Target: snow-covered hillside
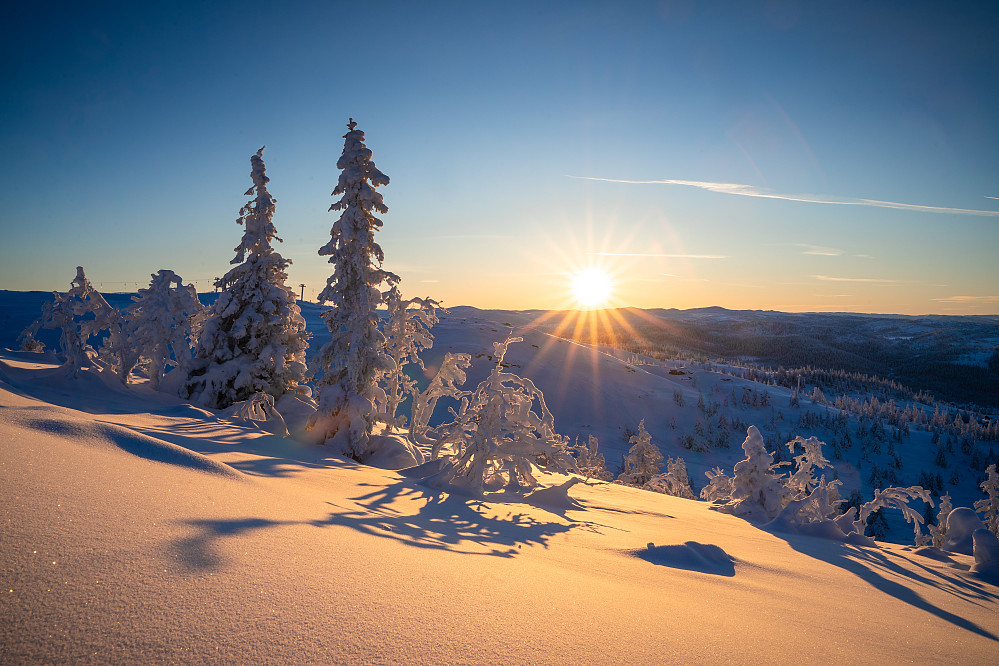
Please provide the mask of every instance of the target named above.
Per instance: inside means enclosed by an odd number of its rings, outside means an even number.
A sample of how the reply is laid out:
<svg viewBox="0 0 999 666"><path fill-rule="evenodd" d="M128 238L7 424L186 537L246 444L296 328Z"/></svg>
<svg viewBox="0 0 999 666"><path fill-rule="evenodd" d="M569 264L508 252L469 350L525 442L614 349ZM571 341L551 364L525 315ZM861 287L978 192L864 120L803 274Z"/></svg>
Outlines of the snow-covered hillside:
<svg viewBox="0 0 999 666"><path fill-rule="evenodd" d="M380 470L328 455L327 450L243 426L140 384L127 387L92 372L71 378L45 355L6 351L0 358L0 489L4 534L0 544L0 662L67 662L575 663L620 660L636 662L956 661L991 664L999 644L999 588L991 575L972 572L971 556L885 543L876 548L762 529L756 524L711 510L708 504L602 482L576 483L565 498L554 490L566 477L546 474L534 494L494 492L475 499L428 488L405 472ZM541 387L560 433L597 436L613 469L629 446L624 435L642 420L663 454L684 456L697 486L710 466L730 468L742 455L743 424L755 424L777 444L797 433L839 438L840 427L806 416L829 411L802 395L792 408L790 392L690 363L648 365L521 327L524 322L476 317L467 312L442 319L427 364L430 376L447 350L472 354L468 385L474 386L491 368L492 343L513 332L525 341L511 345L505 363ZM870 492L869 470L891 454L862 451L858 441L833 462L845 487ZM933 466L931 434L917 429L893 445L905 476ZM958 507L978 498L968 469L966 484L949 488ZM315 348L323 343L314 308L302 304ZM911 539L911 530L895 516L892 539ZM720 416L729 424L727 448L721 444ZM699 420L714 438L696 434ZM846 416L850 429L861 425L854 414Z"/></svg>

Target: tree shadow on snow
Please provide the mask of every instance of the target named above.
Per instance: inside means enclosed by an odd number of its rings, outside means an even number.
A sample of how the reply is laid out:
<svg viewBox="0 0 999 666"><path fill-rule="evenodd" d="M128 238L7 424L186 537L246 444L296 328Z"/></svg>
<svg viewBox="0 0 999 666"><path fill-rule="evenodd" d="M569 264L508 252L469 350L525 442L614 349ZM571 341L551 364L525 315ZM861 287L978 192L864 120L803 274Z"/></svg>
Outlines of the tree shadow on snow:
<svg viewBox="0 0 999 666"><path fill-rule="evenodd" d="M528 512L517 511L515 507L525 502L493 502L445 493L438 493L404 480L384 486L375 486L370 493L350 499L354 506L342 507L327 501L331 509L326 517L308 521L277 521L260 518L221 520L193 520L182 523L193 529L193 534L176 542L174 548L181 563L189 569L218 569L225 564L219 544L224 538L245 535L262 529L290 525L308 526L322 528L334 526L347 527L368 535L391 539L412 547L448 551L453 553L511 558L524 546L547 546L551 538L577 528L597 531L598 525L584 521L546 521Z"/></svg>
<svg viewBox="0 0 999 666"><path fill-rule="evenodd" d="M956 597L981 607L994 606L999 600L999 595L988 586L964 577L933 570L904 555L875 548L839 543L814 537L775 532L771 533L784 540L796 551L848 571L882 592L961 628L999 643L999 636L969 620L933 604L918 593L912 584L923 585L944 591ZM900 560L916 566L921 572L912 570L901 565Z"/></svg>
<svg viewBox="0 0 999 666"><path fill-rule="evenodd" d="M193 535L177 542L175 549L182 564L189 569L217 569L224 564L222 555L219 551L218 542L224 538L242 535L258 530L277 526L285 523L258 518L228 520L196 520L184 522L196 529Z"/></svg>
<svg viewBox="0 0 999 666"><path fill-rule="evenodd" d="M505 517L488 516L485 511L511 505L485 501L446 493L439 493L405 482L397 482L352 499L360 508L351 509L329 504L335 508L325 519L313 522L317 526L337 525L349 527L366 534L395 540L413 547L443 550L465 554L513 557L523 545L546 546L551 537L572 530L577 524L541 520L527 513L510 511ZM416 504L416 512L401 511L400 507L411 507Z"/></svg>

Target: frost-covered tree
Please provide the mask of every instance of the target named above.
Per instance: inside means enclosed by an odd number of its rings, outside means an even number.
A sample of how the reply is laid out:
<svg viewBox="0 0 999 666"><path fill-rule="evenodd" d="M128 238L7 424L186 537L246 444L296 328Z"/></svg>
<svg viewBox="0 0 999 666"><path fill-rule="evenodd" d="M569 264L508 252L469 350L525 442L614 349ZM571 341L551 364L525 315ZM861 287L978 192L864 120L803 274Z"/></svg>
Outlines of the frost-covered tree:
<svg viewBox="0 0 999 666"><path fill-rule="evenodd" d="M181 396L213 409L222 409L260 392L280 398L283 394L305 392L305 355L309 337L293 291L285 285L289 260L284 259L270 244L278 239L273 221L277 201L267 191L268 181L261 149L250 158L252 184L245 194L254 198L243 205L236 222L244 226L244 233L231 264L236 265L217 282L221 292L209 313L198 341L187 379L180 390Z"/></svg>
<svg viewBox="0 0 999 666"><path fill-rule="evenodd" d="M414 396L410 432L411 438L417 443L434 447L433 458L437 458L442 443L439 437L428 438L429 424L439 399L445 397L459 400L464 396L471 395L471 392L460 389L466 380L465 370L471 365L471 354L447 352L437 373L430 381L426 390Z"/></svg>
<svg viewBox="0 0 999 666"><path fill-rule="evenodd" d="M120 312L109 304L87 279L83 267L78 266L76 276L71 283L71 289L66 293L53 292L53 301L43 304L41 317L26 328L20 336L22 347L40 350L41 345L34 338L39 330L55 328L60 329L60 347L65 359L64 367L69 368L75 376L81 368L95 365L113 370L123 383L127 383L127 378L137 358L126 342L127 338L126 323ZM104 331L108 332L100 351L96 351L89 343L91 337Z"/></svg>
<svg viewBox="0 0 999 666"><path fill-rule="evenodd" d="M996 464L990 464L987 469L987 478L982 482L980 486L987 496L986 499L978 500L974 503L974 510L984 516L984 521L990 531L999 535L999 473L997 473Z"/></svg>
<svg viewBox="0 0 999 666"><path fill-rule="evenodd" d="M205 307L199 300L194 285L183 285L181 278L172 271L164 269L153 274L149 287L140 289L126 313L131 325L130 346L139 354L146 366L151 387L158 390L163 374L171 367L177 367L179 372L187 372L193 359L192 351L204 322Z"/></svg>
<svg viewBox="0 0 999 666"><path fill-rule="evenodd" d="M929 530L932 541L932 545L938 548L942 547L946 540L947 534L947 522L949 515L954 508L950 494L949 493L940 497L940 503L939 510L936 516L936 525L929 525Z"/></svg>
<svg viewBox="0 0 999 666"><path fill-rule="evenodd" d="M832 465L824 456L822 452L823 443L814 436L807 439L799 436L786 444L797 466L795 470L783 484L796 496L804 496L810 494L819 484L819 480L815 478L815 469L832 469ZM802 453L795 456L795 450L799 446L803 449Z"/></svg>
<svg viewBox="0 0 999 666"><path fill-rule="evenodd" d="M708 484L701 489L700 496L704 500L710 502L726 502L731 499L732 489L732 478L726 475L720 466L704 472L708 479Z"/></svg>
<svg viewBox="0 0 999 666"><path fill-rule="evenodd" d="M783 508L788 492L777 472L781 464L774 464L773 454L767 451L763 438L756 426L748 426L747 436L742 445L746 458L735 464L733 471L731 501L728 506L728 510L735 515L763 515L772 518Z"/></svg>
<svg viewBox="0 0 999 666"><path fill-rule="evenodd" d="M921 535L920 527L923 522L923 516L913 507L909 506L909 500L918 499L932 506L933 502L929 491L919 486L912 486L907 488L899 487L890 487L883 489L875 489L872 500L863 504L860 508L858 518L853 525L858 534L863 534L868 523L868 518L880 510L886 508L895 508L901 511L906 521L912 523L914 528L915 538L919 539Z"/></svg>
<svg viewBox="0 0 999 666"><path fill-rule="evenodd" d="M329 207L331 211L343 211L331 229L331 238L319 251L320 256L328 256L335 268L319 298L320 302L332 304L333 308L322 314L332 338L323 348L317 359L318 368L324 373L315 382L319 392L317 412L308 424L310 428L319 430L324 442L333 445L340 453L357 458L366 453L377 409L376 402L382 395L376 383L379 374L393 372L393 360L384 350L385 338L379 330L376 308L385 301L380 286L398 284L398 276L381 268L385 255L374 239L374 233L383 223L374 214L388 212L382 197L374 188L389 184L389 178L375 167L371 150L365 146L363 133L351 117L342 154L336 164L341 173L332 195L341 197Z"/></svg>
<svg viewBox="0 0 999 666"><path fill-rule="evenodd" d="M589 434L587 443L578 443L574 446L577 463L577 467L580 473L588 478L596 478L600 480L609 481L614 477L607 469L604 454L599 453L599 444L598 440L594 435Z"/></svg>
<svg viewBox="0 0 999 666"><path fill-rule="evenodd" d="M528 379L503 370L503 362L509 344L523 340L515 337L494 344L495 367L470 396L464 397L452 423L442 427L443 435L434 452L434 459L443 446L449 446L453 452L449 466L438 480L480 495L487 486L518 490L538 485L532 471L535 465L544 466L555 471L577 470L574 461L566 449L567 439L554 431L554 419L545 402L542 392Z"/></svg>
<svg viewBox="0 0 999 666"><path fill-rule="evenodd" d="M643 487L656 475L660 472L664 458L658 447L652 443L651 438L644 425L644 419L641 419L637 433L629 438L629 442L633 445L624 460L624 468L617 480L623 484L638 487Z"/></svg>
<svg viewBox="0 0 999 666"><path fill-rule="evenodd" d="M691 487L685 461L679 457L675 458L669 457L667 461L667 471L653 476L643 487L648 490L687 499L696 499Z"/></svg>
<svg viewBox="0 0 999 666"><path fill-rule="evenodd" d="M378 380L385 393L384 410L377 416L388 424L405 427L405 416L395 416L400 404L408 397L418 394L417 383L403 371L408 364L415 364L422 370L427 369L418 354L433 347L432 327L438 322L437 309L440 304L429 298L403 299L397 286L393 285L386 295L387 317L383 329L385 340L385 352L395 362L383 372Z"/></svg>

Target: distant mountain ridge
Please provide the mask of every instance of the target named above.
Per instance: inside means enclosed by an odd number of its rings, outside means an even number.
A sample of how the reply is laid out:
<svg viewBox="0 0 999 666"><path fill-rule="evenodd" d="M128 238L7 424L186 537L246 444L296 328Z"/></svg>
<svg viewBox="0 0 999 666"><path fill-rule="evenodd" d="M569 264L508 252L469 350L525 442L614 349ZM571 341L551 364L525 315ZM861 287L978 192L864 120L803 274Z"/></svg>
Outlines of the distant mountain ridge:
<svg viewBox="0 0 999 666"><path fill-rule="evenodd" d="M846 313L785 313L777 311L729 310L717 306L687 310L624 308L600 311L519 311L485 310L460 305L451 312L525 326L578 341L611 346L662 359L692 359L785 368L808 366L891 378L917 391L926 390L945 402L999 408L999 315L889 315Z"/></svg>

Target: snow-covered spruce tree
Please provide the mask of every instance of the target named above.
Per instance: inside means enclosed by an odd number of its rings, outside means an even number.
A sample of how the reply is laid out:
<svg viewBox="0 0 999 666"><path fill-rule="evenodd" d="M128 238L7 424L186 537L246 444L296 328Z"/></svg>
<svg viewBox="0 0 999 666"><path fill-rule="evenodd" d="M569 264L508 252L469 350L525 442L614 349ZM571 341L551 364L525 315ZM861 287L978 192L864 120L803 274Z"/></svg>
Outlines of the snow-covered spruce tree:
<svg viewBox="0 0 999 666"><path fill-rule="evenodd" d="M250 158L252 185L244 195L255 197L241 208L237 223L244 226L244 233L231 264L236 265L217 282L222 291L209 313L198 341L186 380L180 390L181 396L209 408L223 409L260 391L278 398L285 394L308 391L301 385L305 376L305 355L309 337L293 291L285 285L287 265L291 264L271 247L272 240L279 240L272 220L276 206L266 186L270 179L266 175L262 148Z"/></svg>
<svg viewBox="0 0 999 666"><path fill-rule="evenodd" d="M192 351L204 323L205 307L199 300L194 285L183 285L181 278L172 271L164 269L153 274L149 287L140 289L126 313L131 325L130 345L141 358L146 367L151 387L158 390L163 374L174 365L178 372L187 373L193 360Z"/></svg>
<svg viewBox="0 0 999 666"><path fill-rule="evenodd" d="M385 255L374 239L374 232L383 225L374 213L384 213L388 210L375 188L389 183L389 178L375 167L371 150L364 145L364 134L351 117L342 154L336 164L341 173L332 195L341 197L329 207L331 211L344 211L331 227L331 240L318 251L321 256L327 256L335 268L319 298L320 302L331 303L333 307L322 315L331 333L331 340L322 349L317 357L316 385L319 391L317 412L309 421L309 429L318 429L323 441L333 446L337 452L355 458L362 458L367 451L377 409L376 400L383 396L376 383L379 374L392 372L393 359L384 351L385 338L378 328L377 308L386 299L380 290L381 284L398 284L399 276L380 268Z"/></svg>
<svg viewBox="0 0 999 666"><path fill-rule="evenodd" d="M997 473L996 464L990 464L987 469L987 478L981 484L981 488L987 495L986 499L978 500L974 503L974 508L978 513L983 514L985 523L992 532L999 535L999 473Z"/></svg>
<svg viewBox="0 0 999 666"><path fill-rule="evenodd" d="M651 480L660 471L663 461L662 453L651 441L651 436L646 430L642 419L637 433L629 438L629 443L633 444L628 454L624 460L624 469L617 479L620 483L641 488Z"/></svg>
<svg viewBox="0 0 999 666"><path fill-rule="evenodd" d="M749 426L746 438L742 445L746 458L735 464L733 471L731 501L725 509L736 515L760 515L772 518L784 507L787 491L782 480L776 473L780 466L774 464L773 455L766 450L763 438L756 426Z"/></svg>
<svg viewBox="0 0 999 666"><path fill-rule="evenodd" d="M429 298L403 299L397 286L393 285L385 295L388 315L383 328L386 354L391 357L394 363L380 374L378 381L385 393L384 409L376 416L388 424L400 427L405 427L406 417L395 415L401 403L409 396L414 396L418 393L417 382L404 372L405 366L415 364L422 370L427 369L418 354L433 347L432 327L438 322L437 311L439 303Z"/></svg>
<svg viewBox="0 0 999 666"><path fill-rule="evenodd" d="M442 447L449 446L453 452L449 464L432 483L462 488L474 494L480 494L488 487L515 490L537 486L533 465L542 465L553 471L577 471L574 460L567 450L567 439L554 431L554 419L547 407L542 393L529 379L503 371L503 362L509 344L523 340L517 337L494 343L495 366L488 377L480 383L471 396L463 398L453 422L441 427L443 435L434 450L435 459Z"/></svg>

